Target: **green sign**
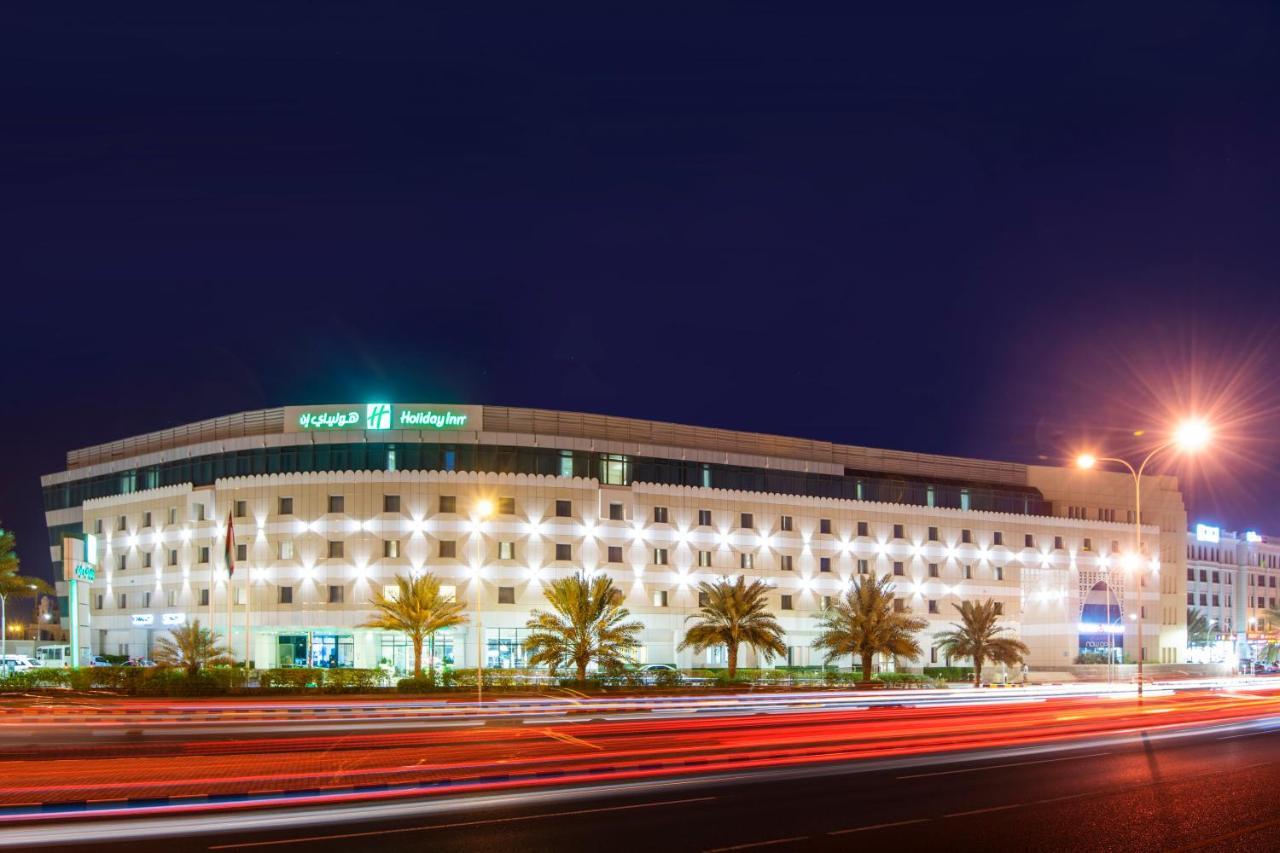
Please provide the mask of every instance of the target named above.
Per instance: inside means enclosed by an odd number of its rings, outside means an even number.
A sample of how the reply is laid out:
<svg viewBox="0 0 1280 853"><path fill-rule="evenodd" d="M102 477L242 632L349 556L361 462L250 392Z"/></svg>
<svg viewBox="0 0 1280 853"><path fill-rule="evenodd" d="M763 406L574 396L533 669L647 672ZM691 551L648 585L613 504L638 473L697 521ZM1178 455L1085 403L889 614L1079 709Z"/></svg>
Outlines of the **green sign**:
<svg viewBox="0 0 1280 853"><path fill-rule="evenodd" d="M302 412L297 419L298 429L311 430L358 429L363 427L363 421L360 412L355 409L345 411Z"/></svg>
<svg viewBox="0 0 1280 853"><path fill-rule="evenodd" d="M392 408L390 404L384 403L372 403L367 405L366 412L366 429L375 430L384 430L391 428L391 420Z"/></svg>
<svg viewBox="0 0 1280 853"><path fill-rule="evenodd" d="M469 416L467 412L455 412L451 410L437 411L407 407L398 407L397 427L405 429L462 429L466 427Z"/></svg>
<svg viewBox="0 0 1280 853"><path fill-rule="evenodd" d="M421 404L368 403L363 405L304 407L290 407L286 409L286 431L381 430L399 429L418 430L449 430L480 429L480 407Z"/></svg>
<svg viewBox="0 0 1280 853"><path fill-rule="evenodd" d="M73 575L75 580L93 583L96 579L96 571L92 566L83 563L79 563L74 566Z"/></svg>

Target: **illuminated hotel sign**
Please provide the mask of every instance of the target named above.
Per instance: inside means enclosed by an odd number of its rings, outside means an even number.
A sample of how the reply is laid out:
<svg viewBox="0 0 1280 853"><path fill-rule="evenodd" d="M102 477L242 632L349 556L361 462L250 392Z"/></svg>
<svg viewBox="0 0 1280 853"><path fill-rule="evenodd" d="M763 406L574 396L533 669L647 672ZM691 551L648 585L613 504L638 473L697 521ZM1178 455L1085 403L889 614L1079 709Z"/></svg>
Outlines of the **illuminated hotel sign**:
<svg viewBox="0 0 1280 853"><path fill-rule="evenodd" d="M1200 542L1217 543L1220 541L1220 530L1218 527L1197 523L1195 529L1196 540Z"/></svg>
<svg viewBox="0 0 1280 853"><path fill-rule="evenodd" d="M440 431L445 430L481 430L480 407L432 404L410 404L368 403L355 405L308 407L287 407L285 411L285 430L292 432L355 430L377 431L395 429Z"/></svg>
<svg viewBox="0 0 1280 853"><path fill-rule="evenodd" d="M1255 531L1250 530L1245 532L1245 538L1248 543L1260 543L1263 541L1263 537Z"/></svg>

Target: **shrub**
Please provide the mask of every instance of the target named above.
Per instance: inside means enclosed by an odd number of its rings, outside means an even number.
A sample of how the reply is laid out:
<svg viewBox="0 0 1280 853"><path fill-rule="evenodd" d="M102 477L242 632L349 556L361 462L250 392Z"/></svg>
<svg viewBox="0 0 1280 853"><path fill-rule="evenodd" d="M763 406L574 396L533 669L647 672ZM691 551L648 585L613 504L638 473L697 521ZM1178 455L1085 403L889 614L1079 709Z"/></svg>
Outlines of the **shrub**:
<svg viewBox="0 0 1280 853"><path fill-rule="evenodd" d="M310 687L318 687L324 682L325 670L304 668L277 668L258 671L258 680L261 688L281 692L303 692Z"/></svg>
<svg viewBox="0 0 1280 853"><path fill-rule="evenodd" d="M427 693L438 689L437 685L431 680L425 677L421 678L414 678L410 677L401 679L396 684L396 690L400 693Z"/></svg>
<svg viewBox="0 0 1280 853"><path fill-rule="evenodd" d="M379 685L383 675L381 671L376 669L330 669L325 672L322 688L326 693L340 693L369 692Z"/></svg>
<svg viewBox="0 0 1280 853"><path fill-rule="evenodd" d="M972 667L951 667L944 666L940 667L923 667L923 674L948 682L961 682L972 681L974 672Z"/></svg>
<svg viewBox="0 0 1280 853"><path fill-rule="evenodd" d="M676 687L680 685L682 681L682 676L678 671L662 669L654 671L653 676L653 685L659 687Z"/></svg>

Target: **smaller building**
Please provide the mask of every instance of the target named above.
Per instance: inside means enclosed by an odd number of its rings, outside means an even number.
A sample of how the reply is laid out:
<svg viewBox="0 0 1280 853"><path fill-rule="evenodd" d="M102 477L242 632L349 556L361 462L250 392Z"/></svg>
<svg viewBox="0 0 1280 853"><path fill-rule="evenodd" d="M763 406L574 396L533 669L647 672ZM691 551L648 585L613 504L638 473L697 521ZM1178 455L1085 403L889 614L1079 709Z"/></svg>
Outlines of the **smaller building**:
<svg viewBox="0 0 1280 853"><path fill-rule="evenodd" d="M1213 525L1198 522L1188 534L1187 557L1187 608L1204 614L1210 625L1209 643L1202 645L1189 644L1189 660L1196 662L1252 661L1264 656L1269 645L1280 642L1280 628L1267 613L1280 605L1280 541L1253 531L1225 531Z"/></svg>

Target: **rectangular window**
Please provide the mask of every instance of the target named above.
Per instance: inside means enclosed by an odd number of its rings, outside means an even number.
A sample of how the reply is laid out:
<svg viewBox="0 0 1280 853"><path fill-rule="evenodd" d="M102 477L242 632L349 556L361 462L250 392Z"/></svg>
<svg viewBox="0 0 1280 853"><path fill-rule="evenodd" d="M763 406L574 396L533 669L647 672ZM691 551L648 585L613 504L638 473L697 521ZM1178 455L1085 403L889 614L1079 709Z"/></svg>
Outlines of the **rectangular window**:
<svg viewBox="0 0 1280 853"><path fill-rule="evenodd" d="M821 596L820 603L821 609L825 611L828 610L833 606L834 600L832 596L823 595L825 596Z"/></svg>
<svg viewBox="0 0 1280 853"><path fill-rule="evenodd" d="M278 558L282 560L291 560L294 556L294 542L291 540L281 540L278 544Z"/></svg>
<svg viewBox="0 0 1280 853"><path fill-rule="evenodd" d="M653 509L653 519L654 523L668 523L668 508L664 506L655 506Z"/></svg>
<svg viewBox="0 0 1280 853"><path fill-rule="evenodd" d="M1024 547L1029 548L1035 548L1034 535L1032 534L1028 533L1024 535Z"/></svg>
<svg viewBox="0 0 1280 853"><path fill-rule="evenodd" d="M498 604L515 604L515 587L498 587Z"/></svg>
<svg viewBox="0 0 1280 853"><path fill-rule="evenodd" d="M209 588L201 588L199 598L200 606L209 606L209 598L210 592Z"/></svg>
<svg viewBox="0 0 1280 853"><path fill-rule="evenodd" d="M117 569L122 572L126 570L126 555L122 554L118 556L117 565Z"/></svg>
<svg viewBox="0 0 1280 853"><path fill-rule="evenodd" d="M452 495L440 495L438 502L438 512L442 514L452 514L456 513L456 496Z"/></svg>
<svg viewBox="0 0 1280 853"><path fill-rule="evenodd" d="M328 543L327 555L329 559L344 558L344 542L339 540L329 540Z"/></svg>
<svg viewBox="0 0 1280 853"><path fill-rule="evenodd" d="M620 546L608 546L607 551L607 562L614 564L619 564L623 562L623 548Z"/></svg>
<svg viewBox="0 0 1280 853"><path fill-rule="evenodd" d="M572 544L557 543L555 547L555 559L558 561L572 561Z"/></svg>
<svg viewBox="0 0 1280 853"><path fill-rule="evenodd" d="M152 568L152 552L143 552L143 568ZM242 545L237 547L243 547Z"/></svg>
<svg viewBox="0 0 1280 853"><path fill-rule="evenodd" d="M857 559L857 572L860 574L865 575L869 573L869 561L866 559Z"/></svg>
<svg viewBox="0 0 1280 853"><path fill-rule="evenodd" d="M624 521L624 504L617 502L611 502L609 505L609 519L613 521Z"/></svg>
<svg viewBox="0 0 1280 853"><path fill-rule="evenodd" d="M934 526L930 526L928 529L928 541L935 542L939 540L939 531L938 527Z"/></svg>
<svg viewBox="0 0 1280 853"><path fill-rule="evenodd" d="M167 565L171 567L176 566L178 561L178 551L175 549L169 549L167 561Z"/></svg>
<svg viewBox="0 0 1280 853"><path fill-rule="evenodd" d="M869 523L866 521L858 521L856 524L856 536L863 537L869 536Z"/></svg>
<svg viewBox="0 0 1280 853"><path fill-rule="evenodd" d="M149 591L143 593L143 598L142 607L146 609L151 607L152 595L153 594Z"/></svg>
<svg viewBox="0 0 1280 853"><path fill-rule="evenodd" d="M996 601L998 602L994 602L994 609L995 615L999 616L1004 614L1004 606L1003 602Z"/></svg>
<svg viewBox="0 0 1280 853"><path fill-rule="evenodd" d="M899 613L905 612L905 600L895 597L893 600L893 608L894 612Z"/></svg>
<svg viewBox="0 0 1280 853"><path fill-rule="evenodd" d="M1083 540L1083 552L1089 552L1093 551L1091 538L1085 537Z"/></svg>
<svg viewBox="0 0 1280 853"><path fill-rule="evenodd" d="M515 554L515 543L512 541L500 541L498 544L498 558L501 560L512 560L516 559Z"/></svg>
<svg viewBox="0 0 1280 853"><path fill-rule="evenodd" d="M572 517L572 502L568 500L555 500L555 516L565 518Z"/></svg>
<svg viewBox="0 0 1280 853"><path fill-rule="evenodd" d="M1218 571L1213 571L1211 574L1213 583L1220 583L1220 575Z"/></svg>
<svg viewBox="0 0 1280 853"><path fill-rule="evenodd" d="M399 513L401 508L400 496L395 494L385 494L383 497L383 504L382 511L385 513Z"/></svg>
<svg viewBox="0 0 1280 853"><path fill-rule="evenodd" d="M148 528L152 527L152 513L149 511L145 511L143 514L142 528Z"/></svg>
<svg viewBox="0 0 1280 853"><path fill-rule="evenodd" d="M1054 550L1062 550L1064 546L1063 541L1063 537L1059 536L1054 536Z"/></svg>
<svg viewBox="0 0 1280 853"><path fill-rule="evenodd" d="M652 599L654 607L668 607L668 592L664 590L655 590Z"/></svg>
<svg viewBox="0 0 1280 853"><path fill-rule="evenodd" d="M207 520L206 511L206 506L202 503L196 503L193 507L196 521L203 521Z"/></svg>
<svg viewBox="0 0 1280 853"><path fill-rule="evenodd" d="M294 514L292 497L278 497L278 515L285 516L290 516Z"/></svg>
<svg viewBox="0 0 1280 853"><path fill-rule="evenodd" d="M786 594L780 595L780 609L782 610L789 611L793 609L792 599L792 595Z"/></svg>
<svg viewBox="0 0 1280 853"><path fill-rule="evenodd" d="M928 566L928 576L934 578L939 577L939 565L936 563L929 563Z"/></svg>
<svg viewBox="0 0 1280 853"><path fill-rule="evenodd" d="M706 509L700 509L698 512L698 526L711 526L712 522L712 514L710 510Z"/></svg>
<svg viewBox="0 0 1280 853"><path fill-rule="evenodd" d="M516 502L513 496L507 497L499 497L497 501L497 513L500 515L516 515Z"/></svg>
<svg viewBox="0 0 1280 853"><path fill-rule="evenodd" d="M782 515L780 518L779 529L782 531L793 531L793 517L788 515Z"/></svg>
<svg viewBox="0 0 1280 853"><path fill-rule="evenodd" d="M668 551L664 548L655 548L653 552L653 564L664 566L668 564Z"/></svg>
<svg viewBox="0 0 1280 853"><path fill-rule="evenodd" d="M343 603L344 597L344 587L339 585L328 585L328 604L339 604Z"/></svg>
<svg viewBox="0 0 1280 853"><path fill-rule="evenodd" d="M122 515L118 517L118 524L117 531L125 531L127 528L127 520L126 516Z"/></svg>
<svg viewBox="0 0 1280 853"><path fill-rule="evenodd" d="M241 543L236 545L235 559L240 562L247 561L247 544Z"/></svg>
<svg viewBox="0 0 1280 853"><path fill-rule="evenodd" d="M754 519L752 513L740 513L740 527L744 529L750 529L754 528Z"/></svg>
<svg viewBox="0 0 1280 853"><path fill-rule="evenodd" d="M204 564L209 563L210 555L210 550L209 546L200 546L198 550L199 563Z"/></svg>
<svg viewBox="0 0 1280 853"><path fill-rule="evenodd" d="M280 586L278 589L278 604L293 604L293 590L292 586Z"/></svg>
<svg viewBox="0 0 1280 853"><path fill-rule="evenodd" d="M101 535L103 532L103 520L99 518L95 519L94 526L94 531L96 535Z"/></svg>
<svg viewBox="0 0 1280 853"><path fill-rule="evenodd" d="M792 555L779 555L779 566L780 570L787 571L793 570L793 559Z"/></svg>
<svg viewBox="0 0 1280 853"><path fill-rule="evenodd" d="M933 614L938 614L939 612L938 602L935 600L928 600L927 604L928 606L928 613Z"/></svg>
<svg viewBox="0 0 1280 853"><path fill-rule="evenodd" d="M994 531L993 534L993 544L998 546L1004 544L1003 539L1003 535L1001 531Z"/></svg>
<svg viewBox="0 0 1280 853"><path fill-rule="evenodd" d="M329 495L327 501L327 513L343 513L345 510L345 498L341 495Z"/></svg>
<svg viewBox="0 0 1280 853"><path fill-rule="evenodd" d="M236 500L234 503L234 516L237 518L244 518L248 515L247 506L247 501L243 500Z"/></svg>
<svg viewBox="0 0 1280 853"><path fill-rule="evenodd" d="M709 594L704 592L698 592L698 607L706 607L709 603Z"/></svg>
<svg viewBox="0 0 1280 853"><path fill-rule="evenodd" d="M830 518L824 518L819 520L819 534L831 534L832 530L832 523Z"/></svg>
<svg viewBox="0 0 1280 853"><path fill-rule="evenodd" d="M893 574L896 576L903 576L905 573L905 567L903 562L895 561L893 564Z"/></svg>
<svg viewBox="0 0 1280 853"><path fill-rule="evenodd" d="M961 539L962 543L972 543L972 534L970 529L962 529L961 534Z"/></svg>
<svg viewBox="0 0 1280 853"><path fill-rule="evenodd" d="M166 591L166 606L171 607L177 606L177 590L171 589Z"/></svg>
<svg viewBox="0 0 1280 853"><path fill-rule="evenodd" d="M438 557L446 559L456 559L457 553L457 544L455 540L440 540L438 543Z"/></svg>
<svg viewBox="0 0 1280 853"><path fill-rule="evenodd" d="M119 609L127 609L128 603L127 593L118 593L118 605Z"/></svg>
<svg viewBox="0 0 1280 853"><path fill-rule="evenodd" d="M995 580L1000 581L1004 581L1004 574L1003 567L999 566L994 566L994 576Z"/></svg>
<svg viewBox="0 0 1280 853"><path fill-rule="evenodd" d="M383 559L398 559L400 556L400 544L399 540L393 539L389 539L383 541Z"/></svg>
<svg viewBox="0 0 1280 853"><path fill-rule="evenodd" d="M831 571L831 557L819 557L819 572L828 573Z"/></svg>
<svg viewBox="0 0 1280 853"><path fill-rule="evenodd" d="M963 575L964 579L972 579L972 569L971 565L966 564L963 568Z"/></svg>
<svg viewBox="0 0 1280 853"><path fill-rule="evenodd" d="M893 524L893 538L898 539L904 538L904 525L899 523Z"/></svg>
<svg viewBox="0 0 1280 853"><path fill-rule="evenodd" d="M712 552L708 551L698 551L698 567L710 567L712 564Z"/></svg>
<svg viewBox="0 0 1280 853"><path fill-rule="evenodd" d="M748 553L742 553L740 556L740 568L746 570L753 569L753 555Z"/></svg>
<svg viewBox="0 0 1280 853"><path fill-rule="evenodd" d="M167 523L170 525L175 525L177 517L177 507L168 507Z"/></svg>

